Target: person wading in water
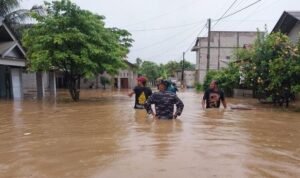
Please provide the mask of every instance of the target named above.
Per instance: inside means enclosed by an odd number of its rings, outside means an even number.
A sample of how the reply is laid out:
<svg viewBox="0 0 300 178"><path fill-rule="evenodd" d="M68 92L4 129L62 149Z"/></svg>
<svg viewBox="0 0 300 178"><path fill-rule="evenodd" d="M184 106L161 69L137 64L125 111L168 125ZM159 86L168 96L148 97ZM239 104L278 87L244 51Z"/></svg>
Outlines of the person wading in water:
<svg viewBox="0 0 300 178"><path fill-rule="evenodd" d="M165 80L161 80L160 82L159 80L158 86L159 92L156 92L149 97L145 104L145 108L148 114L153 114L153 116L159 119L174 119L178 117L176 116L180 116L183 110L184 106L183 102L173 93L165 90L170 86L167 85L171 84L169 82ZM154 104L155 106L155 111L152 110L151 105ZM176 111L174 114L174 105L176 105Z"/></svg>
<svg viewBox="0 0 300 178"><path fill-rule="evenodd" d="M132 97L133 94L135 94L135 103L134 108L137 109L144 109L144 105L149 96L153 95L152 94L152 90L148 87L146 87L146 85L147 81L145 77L139 77L137 80L137 85L133 90L132 92L127 95L130 97Z"/></svg>
<svg viewBox="0 0 300 178"><path fill-rule="evenodd" d="M203 97L202 103L202 107L204 110L206 105L206 108L219 108L220 106L221 101L223 105L226 110L227 106L225 99L224 92L220 90L219 90L217 81L216 80L212 80L210 84L210 85L209 89L206 90Z"/></svg>

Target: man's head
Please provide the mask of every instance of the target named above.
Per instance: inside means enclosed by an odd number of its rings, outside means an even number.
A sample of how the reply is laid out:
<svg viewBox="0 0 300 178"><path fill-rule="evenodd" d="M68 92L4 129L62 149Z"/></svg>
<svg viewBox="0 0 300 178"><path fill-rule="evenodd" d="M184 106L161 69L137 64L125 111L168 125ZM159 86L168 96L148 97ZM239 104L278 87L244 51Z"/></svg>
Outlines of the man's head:
<svg viewBox="0 0 300 178"><path fill-rule="evenodd" d="M145 86L147 81L148 80L144 77L141 77L137 78L138 85L141 86Z"/></svg>
<svg viewBox="0 0 300 178"><path fill-rule="evenodd" d="M160 80L158 84L158 87L159 91L165 91L168 87L170 83L166 80Z"/></svg>
<svg viewBox="0 0 300 178"><path fill-rule="evenodd" d="M210 84L210 89L214 89L212 90L218 89L218 82L216 80L212 80Z"/></svg>

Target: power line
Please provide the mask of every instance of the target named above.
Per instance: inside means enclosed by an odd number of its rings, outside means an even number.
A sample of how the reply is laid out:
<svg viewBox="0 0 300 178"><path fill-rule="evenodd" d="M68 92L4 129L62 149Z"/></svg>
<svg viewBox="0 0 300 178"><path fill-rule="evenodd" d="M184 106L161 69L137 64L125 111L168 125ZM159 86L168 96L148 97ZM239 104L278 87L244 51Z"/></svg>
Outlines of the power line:
<svg viewBox="0 0 300 178"><path fill-rule="evenodd" d="M182 32L186 32L186 30L182 31L176 33L172 35L167 37L168 38L164 38L164 39L151 44L140 48L134 50L135 52L138 51L153 47L157 45L159 45L163 43L168 42L169 39L171 39L179 34L184 33ZM192 29L194 29L193 27Z"/></svg>
<svg viewBox="0 0 300 178"><path fill-rule="evenodd" d="M127 31L134 32L138 32L153 31L166 30L171 29L175 29L185 27L194 25L200 23L198 22L202 22L206 20L200 20L202 21L198 21L193 23L178 25L176 26L172 26L160 28L140 29L129 30Z"/></svg>
<svg viewBox="0 0 300 178"><path fill-rule="evenodd" d="M189 51L193 46L196 41L197 41L197 37L199 37L203 31L207 26L207 23L206 23L197 35L195 40L193 40L193 41L190 46L189 46L185 52L185 53Z"/></svg>
<svg viewBox="0 0 300 178"><path fill-rule="evenodd" d="M154 20L165 16L174 12L175 11L180 10L178 9L182 9L191 5L195 5L194 1L195 3L195 1L200 2L197 0L192 1L191 3L187 3L184 5L178 7L165 13L161 14L157 16L151 17L147 19L131 24L126 25L121 28L123 28L133 26L140 24L146 23L146 22Z"/></svg>
<svg viewBox="0 0 300 178"><path fill-rule="evenodd" d="M243 8L240 9L236 11L221 18L217 19L217 21L219 21L234 15L252 6L256 4L261 1L263 0L258 0L248 5Z"/></svg>
<svg viewBox="0 0 300 178"><path fill-rule="evenodd" d="M234 10L238 9L241 4L244 4L248 1L250 0L241 0L235 7L234 9L236 9Z"/></svg>
<svg viewBox="0 0 300 178"><path fill-rule="evenodd" d="M176 47L183 42L187 40L190 36L194 34L194 30L193 33L191 33L188 35L182 40L176 43L177 44L171 47L173 48L170 48L159 54L148 57L151 58L155 58L160 56L164 54L166 54L166 52L168 52L174 49L174 47ZM206 26L205 24L204 27ZM203 31L202 29L201 31Z"/></svg>
<svg viewBox="0 0 300 178"><path fill-rule="evenodd" d="M243 19L241 21L240 25L244 23L246 20L248 18L253 14L263 9L262 6L266 4L267 1L264 1L264 2L257 7L257 8L252 11ZM277 4L275 3L280 1L277 0L273 0L275 1L271 1L269 4L265 5L269 8L274 5ZM275 19L271 20L261 20L265 22L266 21L278 21L278 19ZM250 21L249 19L248 21Z"/></svg>
<svg viewBox="0 0 300 178"><path fill-rule="evenodd" d="M234 5L238 0L234 0L234 1L229 7L222 15L214 24L213 27L214 28L218 23L227 13Z"/></svg>

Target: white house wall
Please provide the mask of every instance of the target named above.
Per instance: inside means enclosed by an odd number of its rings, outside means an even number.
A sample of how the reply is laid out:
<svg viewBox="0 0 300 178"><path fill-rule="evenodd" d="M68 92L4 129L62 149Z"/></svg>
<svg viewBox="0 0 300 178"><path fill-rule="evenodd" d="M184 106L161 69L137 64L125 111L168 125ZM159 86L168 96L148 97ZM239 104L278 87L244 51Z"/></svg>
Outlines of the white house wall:
<svg viewBox="0 0 300 178"><path fill-rule="evenodd" d="M235 50L240 47L241 49L244 45L253 44L257 36L257 32L217 32L211 32L210 49L210 61L209 68L212 70L217 70L221 68L227 67L228 62L230 61ZM204 37L199 38L198 48L199 48L196 52L196 62L197 78L198 82L203 83L206 74L207 64L207 53L208 39Z"/></svg>
<svg viewBox="0 0 300 178"><path fill-rule="evenodd" d="M12 87L13 99L14 99L18 100L23 98L22 85L22 77L21 70L23 69L17 68L11 68Z"/></svg>

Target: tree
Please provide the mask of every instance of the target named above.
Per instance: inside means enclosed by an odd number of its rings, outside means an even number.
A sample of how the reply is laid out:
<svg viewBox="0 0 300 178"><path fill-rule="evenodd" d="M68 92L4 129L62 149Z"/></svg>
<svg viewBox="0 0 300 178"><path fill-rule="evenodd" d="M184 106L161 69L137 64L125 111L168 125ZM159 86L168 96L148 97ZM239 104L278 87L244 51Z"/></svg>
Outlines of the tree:
<svg viewBox="0 0 300 178"><path fill-rule="evenodd" d="M15 8L19 7L20 0L0 0L0 16L3 17L4 17L15 9Z"/></svg>
<svg viewBox="0 0 300 178"><path fill-rule="evenodd" d="M143 63L142 59L138 58L136 60L136 65L138 68L141 67L142 61Z"/></svg>
<svg viewBox="0 0 300 178"><path fill-rule="evenodd" d="M190 70L194 70L195 68L195 64L190 63L189 61L185 60L184 63L184 69ZM179 63L181 68L182 68L182 59Z"/></svg>
<svg viewBox="0 0 300 178"><path fill-rule="evenodd" d="M165 66L166 65L160 64L158 68L159 68L159 74L160 78L167 79L169 76L168 72Z"/></svg>
<svg viewBox="0 0 300 178"><path fill-rule="evenodd" d="M243 72L242 72L245 77L246 84L247 84L254 89L257 96L260 97L271 97L274 103L279 103L281 106L285 101L288 106L289 95L293 92L296 92L300 83L299 79L300 75L300 60L299 45L297 46L292 43L287 36L281 33L272 33L267 35L263 38L258 37L255 44L251 49L247 49L243 50L240 54L241 61L240 66Z"/></svg>
<svg viewBox="0 0 300 178"><path fill-rule="evenodd" d="M38 23L31 28L25 31L22 41L27 51L29 66L32 71L41 71L56 70L64 72L68 82L69 93L74 101L78 101L80 94L80 79L84 77L88 78L92 77L96 74L105 71L111 74L117 73L118 69L125 66L123 60L129 51L132 40L129 33L125 30L114 28L105 28L104 17L81 9L69 0L64 0L60 1L54 1L51 3L45 3L47 14L45 17L35 13L31 16L36 19Z"/></svg>
<svg viewBox="0 0 300 178"><path fill-rule="evenodd" d="M21 34L21 29L23 29L28 26L24 25L26 24L22 24L22 23L25 19L29 17L28 12L29 14L29 10L20 9L16 9L18 8L20 4L20 0L0 0L0 20L4 22L7 25L17 38L19 41Z"/></svg>
<svg viewBox="0 0 300 178"><path fill-rule="evenodd" d="M149 61L143 61L143 62L140 68L140 73L145 76L147 77L150 82L154 83L155 80L160 77L159 74L159 67L156 63Z"/></svg>
<svg viewBox="0 0 300 178"><path fill-rule="evenodd" d="M176 71L181 70L181 67L179 63L175 61L170 61L164 65L167 73L169 78L169 76L174 76L176 72Z"/></svg>
<svg viewBox="0 0 300 178"><path fill-rule="evenodd" d="M110 80L106 77L105 76L101 76L100 79L100 81L103 87L103 89L106 89L106 85L109 84L110 84Z"/></svg>
<svg viewBox="0 0 300 178"><path fill-rule="evenodd" d="M207 74L203 85L203 89L205 90L209 88L209 85L212 80L217 80L219 84L219 86L224 92L227 96L232 96L233 94L233 90L234 88L239 86L239 81L240 77L239 68L238 64L234 62L230 62L228 66L228 68L225 68L221 70L210 70Z"/></svg>
<svg viewBox="0 0 300 178"><path fill-rule="evenodd" d="M168 76L174 76L174 75L179 69L181 72L182 68L182 60L178 62L176 61L171 61L166 64L165 63L165 67L167 71ZM184 61L184 69L187 70L191 70L195 69L195 66L193 64L188 61Z"/></svg>

